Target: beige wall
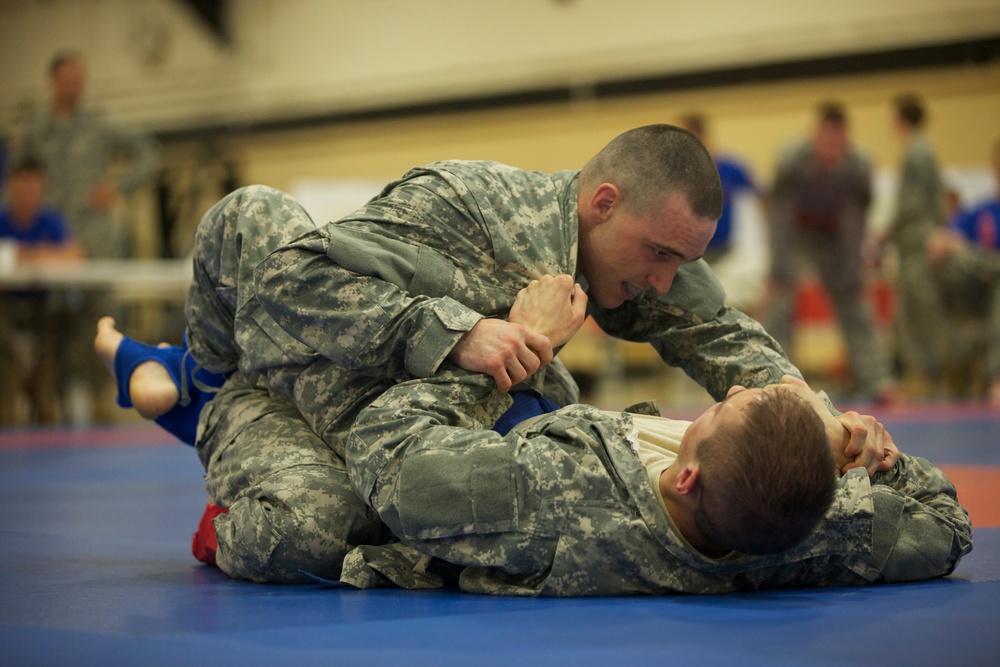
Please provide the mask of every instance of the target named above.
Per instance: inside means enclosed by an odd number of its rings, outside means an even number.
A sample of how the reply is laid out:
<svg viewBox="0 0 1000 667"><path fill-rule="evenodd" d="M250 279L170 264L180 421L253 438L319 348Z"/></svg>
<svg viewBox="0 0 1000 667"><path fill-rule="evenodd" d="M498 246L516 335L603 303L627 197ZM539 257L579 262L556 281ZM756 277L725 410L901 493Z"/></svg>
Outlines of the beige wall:
<svg viewBox="0 0 1000 667"><path fill-rule="evenodd" d="M619 132L634 126L656 122L674 122L681 113L696 110L709 114L716 145L744 157L764 184L769 181L777 153L783 145L809 131L814 104L832 97L847 104L857 142L872 155L878 169L893 170L900 151L891 123L891 100L901 92L917 92L926 98L930 115L929 134L945 166L964 167L985 165L990 144L1000 136L1000 64L886 74L863 75L638 96L624 98L333 125L325 128L269 132L228 139L226 144L240 159L244 180L289 189L300 178L389 180L412 166L439 159L490 159L544 171L578 167ZM171 147L174 155L184 154L184 144Z"/></svg>
<svg viewBox="0 0 1000 667"><path fill-rule="evenodd" d="M228 0L230 39L224 44L213 38L181 0L0 0L0 132L10 129L22 105L45 102L45 67L54 51L71 47L83 52L91 69L90 100L120 118L159 130L299 117L550 87L586 87L602 81L720 69L980 39L1000 35L999 0L839 0L835 3L795 0L701 0L694 2L651 0L257 0Z"/></svg>

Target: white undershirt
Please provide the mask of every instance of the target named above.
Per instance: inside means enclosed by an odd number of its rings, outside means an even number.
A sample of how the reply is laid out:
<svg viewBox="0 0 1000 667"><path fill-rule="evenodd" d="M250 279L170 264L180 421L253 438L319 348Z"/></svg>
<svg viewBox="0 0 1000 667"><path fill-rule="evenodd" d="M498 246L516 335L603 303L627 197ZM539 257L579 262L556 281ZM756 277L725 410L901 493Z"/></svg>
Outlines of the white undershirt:
<svg viewBox="0 0 1000 667"><path fill-rule="evenodd" d="M691 423L690 421L676 420L656 416L632 414L631 417L636 428L629 438L647 472L648 477L663 512L669 518L668 512L659 487L659 480L662 473L676 461L682 437Z"/></svg>

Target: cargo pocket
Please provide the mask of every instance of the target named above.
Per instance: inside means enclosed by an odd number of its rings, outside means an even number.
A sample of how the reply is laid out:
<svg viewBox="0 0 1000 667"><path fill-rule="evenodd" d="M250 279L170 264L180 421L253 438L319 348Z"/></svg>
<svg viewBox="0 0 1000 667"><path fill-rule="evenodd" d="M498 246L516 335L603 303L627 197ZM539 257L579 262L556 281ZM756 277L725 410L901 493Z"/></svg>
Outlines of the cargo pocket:
<svg viewBox="0 0 1000 667"><path fill-rule="evenodd" d="M410 294L417 294L434 297L450 296L454 289L456 270L453 264L442 255L424 246L420 246L418 250L412 277L409 283L405 288Z"/></svg>
<svg viewBox="0 0 1000 667"><path fill-rule="evenodd" d="M273 524L270 514L261 502L244 497L231 506L228 513L219 516L214 522L219 546L217 561L221 569L231 576L256 581L283 581L288 575L297 573L296 567L285 568L290 572L281 571L281 566L286 564L272 564L272 557L281 543L281 538L277 529Z"/></svg>
<svg viewBox="0 0 1000 667"><path fill-rule="evenodd" d="M420 539L434 539L461 535L505 532L516 530L518 525L518 503L512 450L505 443L470 448L460 452L448 451L428 452L404 458L400 470L396 498L399 521L405 538Z"/></svg>

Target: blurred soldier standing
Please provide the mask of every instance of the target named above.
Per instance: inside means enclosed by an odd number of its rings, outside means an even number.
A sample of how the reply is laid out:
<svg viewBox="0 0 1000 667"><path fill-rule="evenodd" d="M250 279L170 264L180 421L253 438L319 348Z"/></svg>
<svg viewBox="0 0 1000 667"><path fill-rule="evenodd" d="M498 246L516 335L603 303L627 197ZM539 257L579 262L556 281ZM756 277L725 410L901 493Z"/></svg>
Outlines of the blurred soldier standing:
<svg viewBox="0 0 1000 667"><path fill-rule="evenodd" d="M130 257L129 232L121 221L115 219L113 209L119 199L132 193L155 176L160 165L159 146L154 139L112 122L100 111L81 107L86 79L85 62L77 52L60 52L52 59L49 69L50 107L28 118L15 137L12 149L15 162L24 157L36 159L44 165L48 178L47 203L64 215L75 238L79 240L89 259ZM93 322L99 315L115 311L105 297L72 295L74 299L64 362L71 386L81 387L85 397L93 401L107 384L106 374L90 352ZM99 408L102 404L97 400L92 407ZM115 176L112 180L112 167L117 167Z"/></svg>

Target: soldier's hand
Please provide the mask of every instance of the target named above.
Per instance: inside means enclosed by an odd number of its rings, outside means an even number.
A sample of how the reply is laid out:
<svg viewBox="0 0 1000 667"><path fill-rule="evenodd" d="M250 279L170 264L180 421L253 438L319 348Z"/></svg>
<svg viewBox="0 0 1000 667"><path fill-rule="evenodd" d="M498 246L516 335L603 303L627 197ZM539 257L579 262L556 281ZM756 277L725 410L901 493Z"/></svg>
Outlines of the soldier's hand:
<svg viewBox="0 0 1000 667"><path fill-rule="evenodd" d="M891 436L873 416L867 416L851 411L839 416L833 415L815 392L810 389L805 381L790 375L781 378L781 385L794 391L811 403L823 422L839 475L853 468L864 467L870 475L877 471L886 471L892 468L899 459L900 454L893 441Z"/></svg>
<svg viewBox="0 0 1000 667"><path fill-rule="evenodd" d="M837 418L850 433L850 440L844 452L852 461L845 466L843 471L858 467L864 467L870 476L877 471L886 471L891 469L899 459L900 453L891 436L881 423L871 416L850 411Z"/></svg>
<svg viewBox="0 0 1000 667"><path fill-rule="evenodd" d="M553 357L552 346L548 338L529 329L521 324L495 319L482 319L461 338L448 355L449 360L468 371L485 373L493 377L499 390L505 391L533 374L541 367L550 363Z"/></svg>
<svg viewBox="0 0 1000 667"><path fill-rule="evenodd" d="M928 258L932 264L937 265L941 263L950 256L956 252L962 249L963 242L960 236L952 230L948 229L935 229L928 237L925 243L925 250Z"/></svg>
<svg viewBox="0 0 1000 667"><path fill-rule="evenodd" d="M582 288L569 275L561 274L556 276L546 275L539 279L531 281L528 286L520 291L510 311L508 320L522 325L535 332L546 336L555 348L567 343L585 322L588 298Z"/></svg>

